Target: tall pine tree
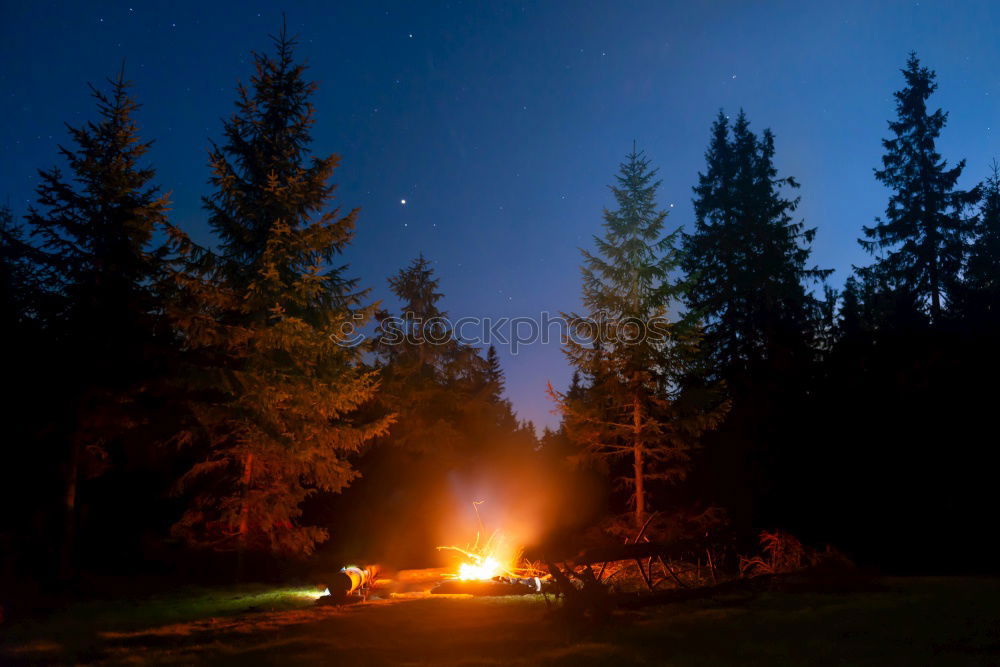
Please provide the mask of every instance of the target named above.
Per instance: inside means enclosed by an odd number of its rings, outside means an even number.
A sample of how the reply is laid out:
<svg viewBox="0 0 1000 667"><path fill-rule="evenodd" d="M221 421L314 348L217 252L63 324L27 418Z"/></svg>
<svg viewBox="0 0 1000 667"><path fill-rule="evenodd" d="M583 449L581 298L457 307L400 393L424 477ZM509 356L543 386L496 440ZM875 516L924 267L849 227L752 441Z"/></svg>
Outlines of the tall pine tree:
<svg viewBox="0 0 1000 667"><path fill-rule="evenodd" d="M58 168L41 171L36 204L30 208L26 221L36 243L30 256L37 265L39 289L33 298L34 313L43 327L52 350L58 350L60 375L64 378L54 400L63 414L59 428L69 445L66 456L64 504L66 516L63 564L65 574L72 566L81 478L103 469L110 451L120 446L125 433L142 418L134 403L158 358L154 345L163 343L159 301L155 290L163 248L152 248L153 231L166 226L167 198L152 183L154 171L142 163L152 143L140 140L135 115L139 106L130 95L123 69L106 92L91 86L99 118L82 126L68 128L74 146L59 149L69 168L68 176Z"/></svg>
<svg viewBox="0 0 1000 667"><path fill-rule="evenodd" d="M461 408L461 400L448 394L455 388L448 381L449 373L460 353L460 347L446 324L446 313L437 305L443 296L430 262L421 255L407 266L388 279L391 290L401 304L402 310L398 318L391 318L383 312L380 332L375 341L379 364L385 379L383 401L394 406L400 417L390 432L392 444L413 452L435 450L439 453L456 451L462 439L456 412Z"/></svg>
<svg viewBox="0 0 1000 667"><path fill-rule="evenodd" d="M759 137L753 133L742 110L731 128L728 117L721 110L712 127L710 144L706 154L706 172L700 173L694 201L696 220L693 232L684 236L683 267L690 281L685 295L687 306L704 321L705 337L703 347L714 371L730 382L763 364L790 368L808 359L815 331L818 303L807 291L803 283L820 280L831 272L807 266L815 231L792 219L799 200L785 197L782 189L799 187L792 177L779 177L774 162L774 136L768 129Z"/></svg>
<svg viewBox="0 0 1000 667"><path fill-rule="evenodd" d="M758 137L742 110L733 124L721 110L712 126L705 167L694 189L695 225L684 237L683 267L687 276L686 305L704 324L703 354L711 376L724 382L734 407L722 427L708 437L695 485L726 507L737 530L751 532L779 518L768 513L786 509L780 501L768 507L767 498L780 496L775 488L798 476L797 465L807 397L811 396L825 330L823 304L810 293L806 284L821 281L829 272L808 264L815 230L793 219L799 200L788 195L799 186L793 178L777 174L774 135L767 129Z"/></svg>
<svg viewBox="0 0 1000 667"><path fill-rule="evenodd" d="M965 191L956 187L965 165L964 159L951 168L936 150L936 142L947 120L947 114L940 109L929 112L926 101L937 88L936 73L921 65L916 55L911 52L904 70L905 86L895 93L897 120L888 122L893 137L883 140L882 168L875 171L877 180L892 190L884 219L878 217L874 226L864 228L865 239L859 241L862 247L878 258L874 264L864 269L885 289L900 292L935 324L939 324L959 281L969 224L964 211L978 199L978 189Z"/></svg>
<svg viewBox="0 0 1000 667"><path fill-rule="evenodd" d="M593 237L597 252L583 251L583 302L587 313L566 315L575 328L592 333L580 340L571 337L564 351L576 370L593 380L584 392L578 387L563 395L549 389L563 415L568 434L582 449L585 457L614 467L627 464L619 479L626 487L636 526L642 525L648 512L652 481L680 482L688 472L690 456L702 433L718 424L727 406L707 408L703 401L692 401L681 385L695 367L699 332L688 318L671 319L671 310L677 307L683 287L672 278L679 266L675 244L679 231L664 233L666 212L657 208L656 191L660 184L645 155L633 148L623 163L611 189L618 208L604 211L603 235Z"/></svg>
<svg viewBox="0 0 1000 667"><path fill-rule="evenodd" d="M496 352L491 347L485 360L476 348L457 339L447 320L447 313L438 306L442 295L430 261L421 256L389 279L389 286L403 307L400 316L391 318L384 312L381 331L375 342L379 365L385 378L383 398L399 412L398 422L392 427L390 440L396 445L414 452L435 452L438 456L467 455L479 440L494 436L498 427L513 429L518 427L508 402L502 399L503 375Z"/></svg>
<svg viewBox="0 0 1000 667"><path fill-rule="evenodd" d="M356 210L342 216L330 204L335 186L329 182L339 158L309 156L314 110L310 100L316 85L304 80L305 67L293 60L294 41L282 30L273 55L255 54L256 72L248 86L239 85L236 113L225 123L225 142L211 150L213 194L205 199L211 225L222 243L218 256L197 250L175 229L175 240L190 262L176 277L178 292L172 312L182 334L188 362L184 379L190 418L176 438L195 447L196 462L179 481L191 500L175 531L190 542L216 548L306 554L329 536L325 528L300 524L302 501L316 492L339 492L358 475L349 462L373 437L386 432L391 416L363 417L358 411L376 396L377 374L360 369L359 349L346 343L353 329L364 324L373 311L341 265L332 267L353 237Z"/></svg>

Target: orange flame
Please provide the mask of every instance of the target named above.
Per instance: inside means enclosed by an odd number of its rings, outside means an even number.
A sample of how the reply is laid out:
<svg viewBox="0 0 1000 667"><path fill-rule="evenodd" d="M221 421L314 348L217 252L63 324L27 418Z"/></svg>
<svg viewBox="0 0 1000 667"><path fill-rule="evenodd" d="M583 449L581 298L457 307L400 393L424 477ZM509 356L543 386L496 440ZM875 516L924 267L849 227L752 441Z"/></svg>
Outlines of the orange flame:
<svg viewBox="0 0 1000 667"><path fill-rule="evenodd" d="M467 549L454 546L439 546L437 550L448 550L457 552L465 558L465 562L459 564L456 572L451 577L462 580L490 580L500 576L516 577L517 565L520 555L520 550L508 546L501 532L496 530L484 544L479 544L478 535L476 543Z"/></svg>
<svg viewBox="0 0 1000 667"><path fill-rule="evenodd" d="M437 550L448 550L457 552L465 558L465 562L459 564L456 572L450 576L456 579L469 581L471 580L488 581L500 576L516 577L521 554L521 550L508 544L503 534L498 530L494 531L484 543L480 544L481 536L484 529L477 507L485 501L474 501L473 505L479 526L474 545L464 549L456 546L439 546Z"/></svg>

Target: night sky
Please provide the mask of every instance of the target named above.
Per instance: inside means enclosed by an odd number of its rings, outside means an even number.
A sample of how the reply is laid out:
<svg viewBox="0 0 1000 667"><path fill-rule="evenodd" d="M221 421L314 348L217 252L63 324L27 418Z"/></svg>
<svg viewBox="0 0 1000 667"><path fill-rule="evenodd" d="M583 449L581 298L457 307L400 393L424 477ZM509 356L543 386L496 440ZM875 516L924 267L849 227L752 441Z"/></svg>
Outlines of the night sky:
<svg viewBox="0 0 1000 667"><path fill-rule="evenodd" d="M819 266L837 269L830 282L840 287L852 264L868 263L855 238L884 208L887 193L872 178L908 50L938 73L940 89L931 101L951 114L938 148L949 161L967 157L966 187L984 177L1000 146L1000 2L855 2L355 3L288 3L288 28L300 38L299 54L319 83L314 152L338 152L344 160L335 175L342 208L361 207L357 237L346 258L376 299L387 297L386 278L421 252L434 261L451 316L530 316L578 307L580 246L588 246L610 197L606 187L634 139L662 171L661 201L674 225L691 225L691 194L716 111L745 109L754 128L776 131L778 168L802 182L800 216L819 229L813 255ZM162 187L172 192L174 220L201 242L211 242L199 198L206 190L208 140L221 138L221 118L231 113L236 82L252 74L250 51L268 49L282 18L274 2L4 3L0 24L4 121L0 127L0 196L22 214L32 197L36 168L57 164L56 143L67 141L63 122L81 123L95 113L86 85L116 73L125 57L127 77L135 82L143 136L157 140L150 158ZM515 358L502 349L510 396L522 418L553 424L544 382L566 385L569 372L556 342L524 348Z"/></svg>

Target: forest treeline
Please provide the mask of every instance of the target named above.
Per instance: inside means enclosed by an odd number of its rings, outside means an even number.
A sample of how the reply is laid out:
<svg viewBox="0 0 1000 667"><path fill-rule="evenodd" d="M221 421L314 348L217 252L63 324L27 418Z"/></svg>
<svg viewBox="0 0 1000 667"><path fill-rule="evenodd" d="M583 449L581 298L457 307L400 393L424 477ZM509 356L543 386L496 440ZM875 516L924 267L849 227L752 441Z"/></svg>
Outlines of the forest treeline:
<svg viewBox="0 0 1000 667"><path fill-rule="evenodd" d="M858 231L871 259L836 290L810 258L815 229L795 218L797 181L776 171L774 134L753 131L746 115L716 117L694 195L695 225L680 230L658 206L656 170L642 151L629 152L612 187L615 202L582 265L583 309L569 320L596 319L609 329L635 321L663 321L663 337L629 341L599 336L564 349L576 372L566 392L550 389L562 426L542 433L519 421L506 397L499 357L442 332L444 295L429 260L420 255L387 281L401 311L373 302L344 259L360 213L336 208L332 179L339 157L311 154L314 85L293 55L294 41L282 33L238 90L235 109L210 147L210 191L202 202L214 243L202 247L170 220L169 202L146 159L151 143L138 129L139 109L123 72L94 90L95 120L71 128L57 168L41 170L36 200L22 218L5 208L0 219L0 303L8 351L0 548L4 578L71 579L84 572L218 572L251 558L255 573L323 548L328 554L419 559L436 544L427 518L446 504L455 472L541 470L531 481L601 497L600 509L565 501L552 524L552 539L651 523L659 532L724 532L737 541L778 526L815 543L833 543L856 559L895 569L985 569L992 561L984 550L994 509L992 416L1000 324L1000 176L996 169L971 190L958 188L965 161L949 164L934 148L948 117L928 106L936 75L910 56L876 177L890 192L885 214ZM348 327L390 321L406 330L401 343L378 334L364 345L347 344Z"/></svg>

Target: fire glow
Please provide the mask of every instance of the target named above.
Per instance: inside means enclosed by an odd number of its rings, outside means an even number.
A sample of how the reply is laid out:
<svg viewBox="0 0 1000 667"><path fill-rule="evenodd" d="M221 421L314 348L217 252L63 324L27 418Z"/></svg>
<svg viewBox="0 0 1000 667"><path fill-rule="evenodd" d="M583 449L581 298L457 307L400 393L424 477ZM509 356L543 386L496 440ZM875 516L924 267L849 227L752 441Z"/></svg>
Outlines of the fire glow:
<svg viewBox="0 0 1000 667"><path fill-rule="evenodd" d="M485 543L480 544L478 537L476 543L467 549L454 546L439 546L437 550L445 550L454 551L462 555L465 560L459 564L455 573L451 575L452 578L467 581L488 581L501 576L516 577L517 565L520 550L507 547L502 533L495 531Z"/></svg>
<svg viewBox="0 0 1000 667"><path fill-rule="evenodd" d="M487 557L483 562L474 564L472 563L462 563L459 567L457 578L461 580L490 580L503 574L503 568L497 560L491 557Z"/></svg>
<svg viewBox="0 0 1000 667"><path fill-rule="evenodd" d="M455 546L439 546L437 550L445 550L457 552L463 556L464 562L460 563L451 578L464 581L489 581L501 576L517 577L518 567L521 550L508 544L500 530L495 530L485 542L481 542L483 527L478 508L483 501L475 501L473 505L480 528L477 532L475 544L465 549Z"/></svg>

